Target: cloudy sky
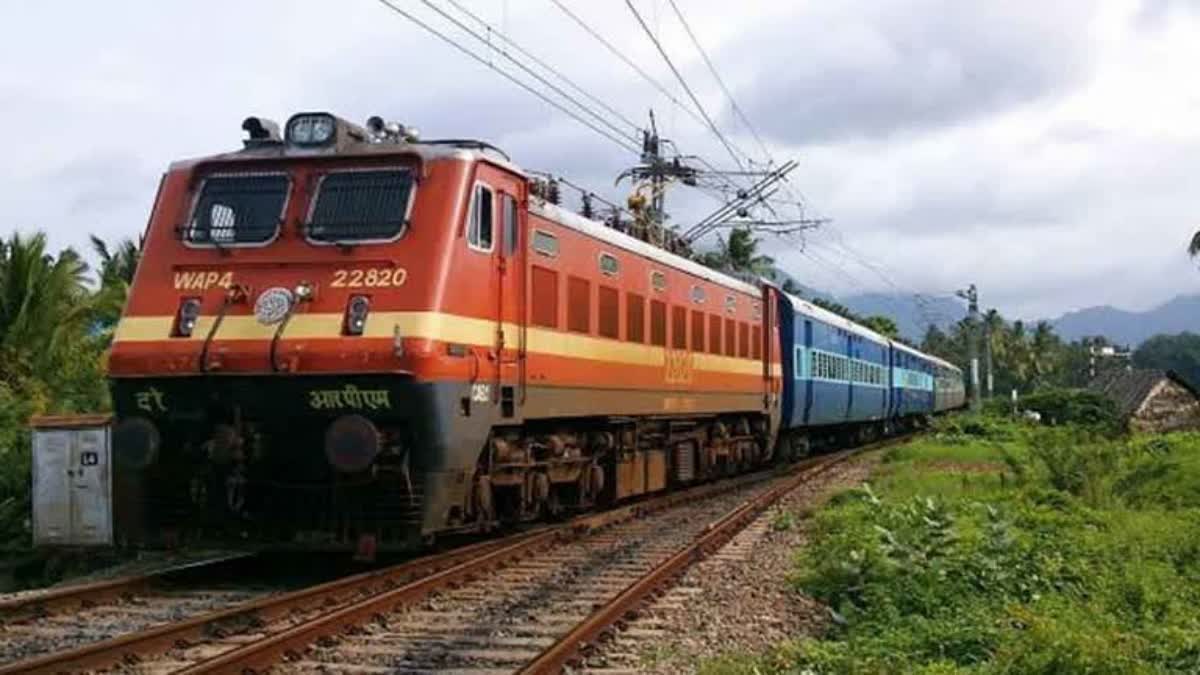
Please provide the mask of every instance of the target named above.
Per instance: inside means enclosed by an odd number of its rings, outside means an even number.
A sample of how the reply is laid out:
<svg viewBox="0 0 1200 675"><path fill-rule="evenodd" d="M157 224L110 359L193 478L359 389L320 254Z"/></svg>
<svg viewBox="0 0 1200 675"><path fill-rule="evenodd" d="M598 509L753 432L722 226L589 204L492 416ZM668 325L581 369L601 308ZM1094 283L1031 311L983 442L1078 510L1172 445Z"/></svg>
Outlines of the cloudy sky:
<svg viewBox="0 0 1200 675"><path fill-rule="evenodd" d="M770 157L801 162L790 183L811 214L833 222L801 241L768 237L763 244L796 279L843 295L867 290L942 295L975 281L986 304L1014 317L1038 318L1101 303L1141 310L1200 287L1200 273L1182 251L1200 216L1200 0L868 0L676 1L753 127L739 120L665 0L633 1L730 142L756 159ZM251 113L282 120L297 110L330 110L357 121L375 113L419 126L425 136L484 137L502 146L524 167L558 172L617 198L612 178L636 157L420 29L376 0L32 2L0 2L0 111L9 155L0 164L0 231L45 229L56 247L85 247L88 232L115 239L141 232L160 172L171 160L238 148L240 119ZM681 151L729 168L733 163L715 137L672 101L688 98L622 1L561 1L668 90L669 99L575 24L549 0L458 0L500 32L556 67L625 117L642 125L650 108ZM439 17L421 0L392 0L500 66L507 61ZM712 197L681 187L670 196L677 222L686 223L719 205ZM449 0L429 1L452 12Z"/></svg>

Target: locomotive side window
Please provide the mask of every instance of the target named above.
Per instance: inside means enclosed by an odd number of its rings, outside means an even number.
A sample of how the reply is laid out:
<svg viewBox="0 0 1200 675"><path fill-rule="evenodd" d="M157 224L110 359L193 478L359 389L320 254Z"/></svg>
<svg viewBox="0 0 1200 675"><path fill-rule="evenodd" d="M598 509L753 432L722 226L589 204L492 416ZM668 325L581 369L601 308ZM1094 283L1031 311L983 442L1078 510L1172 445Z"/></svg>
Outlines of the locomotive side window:
<svg viewBox="0 0 1200 675"><path fill-rule="evenodd" d="M757 360L762 358L762 330L760 326L754 325L752 328L751 347L752 351L751 354L752 358Z"/></svg>
<svg viewBox="0 0 1200 675"><path fill-rule="evenodd" d="M506 257L514 254L519 245L519 235L517 202L513 196L506 193L501 193L501 204L503 223L503 252Z"/></svg>
<svg viewBox="0 0 1200 675"><path fill-rule="evenodd" d="M494 225L493 192L491 188L482 184L476 184L472 204L468 234L468 244L470 248L483 252L490 253L493 249L493 231Z"/></svg>
<svg viewBox="0 0 1200 675"><path fill-rule="evenodd" d="M725 319L725 333L724 337L725 347L725 355L731 357L736 356L737 347L736 322L732 319Z"/></svg>
<svg viewBox="0 0 1200 675"><path fill-rule="evenodd" d="M651 271L651 284L653 289L657 291L662 291L666 289L667 281L664 273L657 271Z"/></svg>
<svg viewBox="0 0 1200 675"><path fill-rule="evenodd" d="M213 175L204 180L190 220L181 233L186 242L196 244L261 244L272 240L277 234L282 221L290 183L285 174L246 174L242 175Z"/></svg>
<svg viewBox="0 0 1200 675"><path fill-rule="evenodd" d="M602 273L608 276L616 276L619 270L619 260L614 256L607 253L601 253L599 256L599 266Z"/></svg>
<svg viewBox="0 0 1200 675"><path fill-rule="evenodd" d="M539 254L548 257L557 257L559 249L558 241L555 236L546 232L539 230L535 230L533 234L532 243L533 249Z"/></svg>
<svg viewBox="0 0 1200 675"><path fill-rule="evenodd" d="M333 172L322 177L306 228L306 234L313 241L327 243L354 241L391 240L401 236L406 226L412 186L412 176L408 170L365 170Z"/></svg>
<svg viewBox="0 0 1200 675"><path fill-rule="evenodd" d="M739 322L739 343L738 356L742 358L747 358L750 356L749 349L750 345L749 334L749 325L744 322Z"/></svg>

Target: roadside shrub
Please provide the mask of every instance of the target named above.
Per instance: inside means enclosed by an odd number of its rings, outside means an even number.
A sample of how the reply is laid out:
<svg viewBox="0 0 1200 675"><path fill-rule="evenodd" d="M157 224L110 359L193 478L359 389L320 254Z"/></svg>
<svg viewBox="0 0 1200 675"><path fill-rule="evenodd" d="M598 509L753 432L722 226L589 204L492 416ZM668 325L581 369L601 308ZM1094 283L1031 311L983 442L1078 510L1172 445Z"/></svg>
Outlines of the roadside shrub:
<svg viewBox="0 0 1200 675"><path fill-rule="evenodd" d="M1057 425L1076 425L1094 430L1098 433L1115 434L1121 430L1122 424L1115 405L1112 401L1098 393L1080 389L1042 389L1021 400L1020 405L1022 409L1035 411L1039 413L1044 424Z"/></svg>

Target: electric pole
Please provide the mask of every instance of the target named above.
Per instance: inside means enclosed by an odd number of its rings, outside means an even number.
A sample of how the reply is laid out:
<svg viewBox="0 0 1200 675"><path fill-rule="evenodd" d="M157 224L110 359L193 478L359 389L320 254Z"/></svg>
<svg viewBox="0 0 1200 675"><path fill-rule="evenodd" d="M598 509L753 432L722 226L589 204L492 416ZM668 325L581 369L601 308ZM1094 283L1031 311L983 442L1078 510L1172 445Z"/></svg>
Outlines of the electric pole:
<svg viewBox="0 0 1200 675"><path fill-rule="evenodd" d="M966 290L957 291L955 295L968 301L968 348L970 367L970 385L971 393L970 406L972 411L977 412L981 409L981 397L979 353L980 325L978 307L978 293L975 285L971 284Z"/></svg>

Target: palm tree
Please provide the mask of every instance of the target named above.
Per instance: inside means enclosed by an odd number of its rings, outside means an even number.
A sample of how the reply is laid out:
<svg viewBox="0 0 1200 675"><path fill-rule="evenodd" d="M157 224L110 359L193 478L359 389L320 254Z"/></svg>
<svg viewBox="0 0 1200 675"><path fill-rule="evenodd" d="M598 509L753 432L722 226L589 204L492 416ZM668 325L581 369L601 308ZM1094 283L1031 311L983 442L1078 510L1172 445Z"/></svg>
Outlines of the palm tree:
<svg viewBox="0 0 1200 675"><path fill-rule="evenodd" d="M128 238L120 240L112 251L104 240L94 235L90 235L91 244L101 261L99 273L99 279L102 286L107 286L120 281L127 285L132 283L134 274L139 263L144 241L141 237L135 245L133 240Z"/></svg>
<svg viewBox="0 0 1200 675"><path fill-rule="evenodd" d="M1053 371L1059 358L1059 347L1061 343L1059 338L1053 331L1051 324L1046 321L1039 321L1036 325L1032 336L1030 348L1031 354L1031 363L1036 381L1040 383Z"/></svg>
<svg viewBox="0 0 1200 675"><path fill-rule="evenodd" d="M743 273L758 276L768 276L775 261L772 257L756 253L760 239L754 236L752 230L742 227L731 231L728 239L718 236L718 249L699 255L698 260L707 266L726 271Z"/></svg>
<svg viewBox="0 0 1200 675"><path fill-rule="evenodd" d="M47 253L45 235L40 233L27 238L15 233L0 248L0 345L4 358L0 366L14 367L18 362L43 372L50 369L72 338L85 334L92 319L92 304L86 288L87 265L74 250L66 249L56 257Z"/></svg>
<svg viewBox="0 0 1200 675"><path fill-rule="evenodd" d="M111 251L106 242L95 235L90 235L91 243L101 262L98 275L100 287L94 300L97 321L106 333L111 331L119 319L127 297L128 291L140 260L144 239L140 238L136 245L131 239L121 239Z"/></svg>

